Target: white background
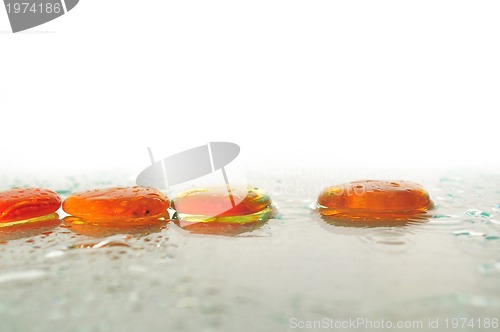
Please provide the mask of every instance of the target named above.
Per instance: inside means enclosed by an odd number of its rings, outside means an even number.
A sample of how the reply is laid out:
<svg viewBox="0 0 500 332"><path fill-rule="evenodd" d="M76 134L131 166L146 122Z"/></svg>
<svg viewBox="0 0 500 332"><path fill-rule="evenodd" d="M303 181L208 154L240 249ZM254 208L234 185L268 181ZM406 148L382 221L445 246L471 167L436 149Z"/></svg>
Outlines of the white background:
<svg viewBox="0 0 500 332"><path fill-rule="evenodd" d="M63 17L23 33L12 35L5 10L0 7L0 169L4 178L25 172L42 176L49 173L68 174L118 169L139 170L149 163L146 147L151 145L159 158L209 141L226 140L240 144L248 162L264 168L270 165L322 165L413 168L494 167L499 164L498 114L500 103L500 1L256 1L169 1L81 0L78 6Z"/></svg>

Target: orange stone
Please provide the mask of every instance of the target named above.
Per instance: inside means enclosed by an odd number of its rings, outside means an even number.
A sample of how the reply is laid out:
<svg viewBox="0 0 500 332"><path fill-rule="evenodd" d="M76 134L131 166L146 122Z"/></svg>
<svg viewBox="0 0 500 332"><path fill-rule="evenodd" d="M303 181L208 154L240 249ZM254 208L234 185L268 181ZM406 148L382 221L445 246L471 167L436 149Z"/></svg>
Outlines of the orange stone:
<svg viewBox="0 0 500 332"><path fill-rule="evenodd" d="M162 215L170 205L169 199L161 192L155 189L135 186L135 187L100 189L76 193L67 198L63 204L63 210L70 215L89 220L119 220L150 217Z"/></svg>
<svg viewBox="0 0 500 332"><path fill-rule="evenodd" d="M179 213L183 214L207 216L232 217L250 215L264 210L271 205L270 197L256 188L250 187L246 188L242 187L231 188L229 193L226 186L211 187L188 190L176 196L173 202L173 208ZM246 197L242 197L244 193Z"/></svg>
<svg viewBox="0 0 500 332"><path fill-rule="evenodd" d="M20 188L6 191L0 193L0 223L7 223L32 219L48 215L57 211L61 205L61 198L54 191L38 188Z"/></svg>
<svg viewBox="0 0 500 332"><path fill-rule="evenodd" d="M367 180L363 181L357 181L329 187L322 191L318 199L318 209L323 216L333 216L345 218L361 218L380 217L385 219L398 218L425 212L433 206L428 194L419 184L406 181L386 181Z"/></svg>

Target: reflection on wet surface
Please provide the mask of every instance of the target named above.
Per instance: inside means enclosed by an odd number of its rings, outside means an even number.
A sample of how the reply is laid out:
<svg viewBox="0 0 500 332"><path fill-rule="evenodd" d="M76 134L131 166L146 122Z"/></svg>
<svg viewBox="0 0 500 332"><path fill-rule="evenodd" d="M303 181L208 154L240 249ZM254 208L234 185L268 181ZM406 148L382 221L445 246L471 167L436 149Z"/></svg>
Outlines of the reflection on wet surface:
<svg viewBox="0 0 500 332"><path fill-rule="evenodd" d="M189 222L181 220L174 220L175 224L187 231L194 234L220 235L225 236L234 236L245 233L251 232L260 228L265 225L268 220L268 218L242 224L232 223L210 222Z"/></svg>
<svg viewBox="0 0 500 332"><path fill-rule="evenodd" d="M66 216L63 220L63 227L77 234L93 237L105 237L118 234L146 235L160 232L164 229L166 229L166 225L170 218L169 213L165 211L164 215L146 218L138 218L127 220L115 220L111 222L104 220L86 220L81 218L70 216Z"/></svg>
<svg viewBox="0 0 500 332"><path fill-rule="evenodd" d="M48 235L56 228L61 224L58 213L54 213L43 217L35 218L28 222L6 223L2 224L0 229L0 242L12 241L17 239L28 238L41 234Z"/></svg>
<svg viewBox="0 0 500 332"><path fill-rule="evenodd" d="M399 227L419 223L427 222L432 216L427 214L414 214L406 217L390 218L380 218L375 219L371 218L354 218L331 216L321 216L324 221L329 224L333 226L348 227L360 228L373 227Z"/></svg>
<svg viewBox="0 0 500 332"><path fill-rule="evenodd" d="M287 331L292 317L304 320L328 318L347 319L355 317L382 318L387 320L465 317L497 317L500 310L500 175L474 172L435 174L417 179L430 193L435 209L415 218L375 225L369 219L354 225L340 219L323 219L314 207L318 193L329 184L352 180L360 176L338 178L306 173L294 174L266 172L250 179L270 195L280 215L266 222L244 225L222 225L203 223L181 223L178 219L138 226L124 225L102 228L90 223L75 223L65 217L61 226L57 220L35 228L1 229L0 260L0 321L11 330L31 330L35 321L39 331L65 330L106 331L110 329L135 330L146 327L151 330L206 331ZM58 191L68 193L78 190L78 181L68 181L71 185ZM111 181L106 185L123 185L117 180Z"/></svg>

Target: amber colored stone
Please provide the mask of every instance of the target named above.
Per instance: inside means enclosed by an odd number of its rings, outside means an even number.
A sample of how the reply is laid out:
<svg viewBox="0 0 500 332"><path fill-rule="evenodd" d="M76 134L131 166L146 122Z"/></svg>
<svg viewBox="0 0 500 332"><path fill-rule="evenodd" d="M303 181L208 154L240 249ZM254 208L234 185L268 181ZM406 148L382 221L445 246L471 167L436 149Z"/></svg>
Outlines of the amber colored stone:
<svg viewBox="0 0 500 332"><path fill-rule="evenodd" d="M54 191L38 188L19 188L6 191L0 192L0 223L8 223L36 218L51 214L57 211L61 205L61 198Z"/></svg>
<svg viewBox="0 0 500 332"><path fill-rule="evenodd" d="M134 218L142 218L155 216L163 214L169 206L169 199L161 192L155 189L135 186L134 187L99 189L77 193L73 194L64 201L63 206L63 210L70 215L89 220L124 220Z"/></svg>
<svg viewBox="0 0 500 332"><path fill-rule="evenodd" d="M179 213L183 214L207 216L232 217L251 215L262 211L270 207L271 203L270 197L258 189L252 187L244 188L232 187L228 193L228 188L224 186L202 188L189 190L177 195L173 201L173 208ZM247 196L242 197L243 193Z"/></svg>
<svg viewBox="0 0 500 332"><path fill-rule="evenodd" d="M422 213L432 208L432 203L427 192L418 184L406 181L388 181L366 180L347 183L330 187L323 190L318 199L318 209L322 215L326 216L351 217L355 218L362 217L383 217L384 219L399 218L402 216Z"/></svg>

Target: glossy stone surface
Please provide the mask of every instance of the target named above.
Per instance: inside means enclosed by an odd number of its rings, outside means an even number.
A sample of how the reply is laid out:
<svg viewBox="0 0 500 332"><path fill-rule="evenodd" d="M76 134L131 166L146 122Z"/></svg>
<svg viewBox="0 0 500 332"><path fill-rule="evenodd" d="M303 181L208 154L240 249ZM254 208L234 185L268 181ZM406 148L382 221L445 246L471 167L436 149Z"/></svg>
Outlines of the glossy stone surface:
<svg viewBox="0 0 500 332"><path fill-rule="evenodd" d="M99 189L77 193L73 194L64 201L63 206L63 210L70 215L89 220L121 220L151 217L163 214L169 206L169 199L161 192L155 189L135 186L134 187Z"/></svg>
<svg viewBox="0 0 500 332"><path fill-rule="evenodd" d="M397 218L408 215L424 212L432 207L432 203L427 192L418 184L406 181L388 181L367 180L363 181L356 181L326 188L319 196L318 201L318 209L322 215L327 216L348 217L382 217L386 219Z"/></svg>
<svg viewBox="0 0 500 332"><path fill-rule="evenodd" d="M58 194L51 190L39 188L20 188L6 191L0 192L0 223L8 223L27 220L40 217L54 213L61 207L61 199Z"/></svg>
<svg viewBox="0 0 500 332"><path fill-rule="evenodd" d="M268 216L271 212L271 201L269 196L257 188L249 187L232 187L229 192L226 186L202 188L189 190L177 195L173 201L173 207L181 219L197 222L201 221L208 222L212 221L234 223L239 223L254 222L260 219L264 214Z"/></svg>

